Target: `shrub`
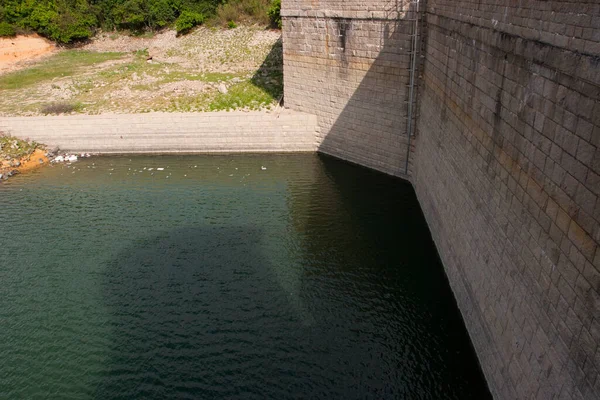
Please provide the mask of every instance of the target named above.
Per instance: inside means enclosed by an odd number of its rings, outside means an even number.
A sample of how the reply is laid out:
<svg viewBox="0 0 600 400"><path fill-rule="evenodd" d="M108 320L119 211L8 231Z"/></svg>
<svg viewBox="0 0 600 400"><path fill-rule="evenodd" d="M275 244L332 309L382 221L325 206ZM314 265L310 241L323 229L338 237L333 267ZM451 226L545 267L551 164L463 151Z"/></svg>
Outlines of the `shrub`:
<svg viewBox="0 0 600 400"><path fill-rule="evenodd" d="M82 107L79 103L74 104L65 102L55 102L42 107L41 112L44 114L63 114L70 113L75 111L79 111Z"/></svg>
<svg viewBox="0 0 600 400"><path fill-rule="evenodd" d="M0 0L0 36L13 35L21 29L31 30L58 42L66 43L89 38L98 26L108 30L116 28L129 30L137 33L165 27L174 23L178 33L185 33L195 26L204 23L206 15L215 23L227 28L231 21L237 23L257 23L263 25L269 24L270 18L275 18L273 24L277 24L280 0L98 0ZM274 11L270 11L269 4Z"/></svg>
<svg viewBox="0 0 600 400"><path fill-rule="evenodd" d="M6 22L0 22L0 37L12 37L16 35L16 32L14 27L8 23Z"/></svg>
<svg viewBox="0 0 600 400"><path fill-rule="evenodd" d="M219 6L216 11L216 18L221 26L227 26L230 21L234 21L239 20L241 11L239 9L235 4L231 3L227 3Z"/></svg>
<svg viewBox="0 0 600 400"><path fill-rule="evenodd" d="M272 26L276 26L281 29L282 25L281 14L281 0L273 0L269 9L267 13Z"/></svg>
<svg viewBox="0 0 600 400"><path fill-rule="evenodd" d="M222 4L217 7L214 22L222 26L229 26L229 22L233 21L237 23L244 22L257 23L265 25L269 23L267 12L269 0L232 0Z"/></svg>
<svg viewBox="0 0 600 400"><path fill-rule="evenodd" d="M141 31L146 25L146 14L144 10L144 0L128 0L113 9L112 15L116 25L121 28Z"/></svg>
<svg viewBox="0 0 600 400"><path fill-rule="evenodd" d="M163 28L173 21L175 20L175 11L170 1L168 0L156 0L150 3L149 13L150 25L153 27Z"/></svg>
<svg viewBox="0 0 600 400"><path fill-rule="evenodd" d="M41 3L34 6L30 11L28 17L22 21L22 25L27 28L30 28L47 37L55 41L62 43L69 43L76 40L87 39L93 34L93 30L97 23L96 17L89 6L86 7L84 3L81 8L58 8L45 4Z"/></svg>
<svg viewBox="0 0 600 400"><path fill-rule="evenodd" d="M228 25L229 30L230 29L235 29L237 26L236 22L232 20L230 20L227 25Z"/></svg>
<svg viewBox="0 0 600 400"><path fill-rule="evenodd" d="M61 43L70 43L74 41L88 39L93 35L93 29L96 23L95 17L92 15L85 15L68 11L59 14L54 18L51 24L47 28L48 35L51 39Z"/></svg>
<svg viewBox="0 0 600 400"><path fill-rule="evenodd" d="M188 32L194 27L203 23L205 18L203 14L195 12L187 11L183 11L175 23L175 27L178 35L180 34L184 34Z"/></svg>

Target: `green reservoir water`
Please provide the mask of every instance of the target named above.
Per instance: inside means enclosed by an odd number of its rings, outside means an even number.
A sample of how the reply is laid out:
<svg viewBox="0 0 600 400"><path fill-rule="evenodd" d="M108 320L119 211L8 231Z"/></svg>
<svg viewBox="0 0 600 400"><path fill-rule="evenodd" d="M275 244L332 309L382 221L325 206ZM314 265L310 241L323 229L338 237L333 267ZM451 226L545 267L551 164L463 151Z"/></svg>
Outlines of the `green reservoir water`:
<svg viewBox="0 0 600 400"><path fill-rule="evenodd" d="M407 183L336 160L313 155L223 155L219 156L150 156L90 158L68 166L59 164L0 184L0 399L180 399L309 399L486 399L490 396L413 190Z"/></svg>

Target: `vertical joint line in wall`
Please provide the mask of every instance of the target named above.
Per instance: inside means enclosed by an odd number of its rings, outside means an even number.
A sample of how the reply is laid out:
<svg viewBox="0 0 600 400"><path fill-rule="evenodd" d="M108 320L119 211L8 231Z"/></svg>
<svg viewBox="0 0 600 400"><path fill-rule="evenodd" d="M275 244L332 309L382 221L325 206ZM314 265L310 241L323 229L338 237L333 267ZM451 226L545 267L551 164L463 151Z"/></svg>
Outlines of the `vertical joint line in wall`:
<svg viewBox="0 0 600 400"><path fill-rule="evenodd" d="M408 175L409 159L412 133L413 129L414 109L414 102L416 78L416 74L418 53L419 31L419 12L420 0L413 0L413 10L414 10L412 42L410 69L409 96L408 102L407 123L407 148L405 168L405 174Z"/></svg>

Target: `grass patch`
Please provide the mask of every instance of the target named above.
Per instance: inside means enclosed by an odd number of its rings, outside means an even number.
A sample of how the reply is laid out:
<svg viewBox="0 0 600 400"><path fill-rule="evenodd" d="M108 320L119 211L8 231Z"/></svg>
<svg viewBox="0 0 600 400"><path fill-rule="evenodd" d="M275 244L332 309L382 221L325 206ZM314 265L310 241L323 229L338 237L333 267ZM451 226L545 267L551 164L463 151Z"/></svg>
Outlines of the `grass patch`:
<svg viewBox="0 0 600 400"><path fill-rule="evenodd" d="M181 81L200 81L210 83L215 83L228 81L234 78L243 76L242 74L220 73L215 72L193 73L182 71L171 71L168 73L162 73L154 74L161 79L160 80L159 83L167 83Z"/></svg>
<svg viewBox="0 0 600 400"><path fill-rule="evenodd" d="M255 40L255 35L263 30L255 26L240 26L234 30L216 29L214 33L211 29L201 28L187 37L179 39L166 51L167 57L157 53L154 61L148 62L149 54L147 49L122 53L100 53L75 49L65 50L26 70L0 76L0 116L20 115L24 116L76 112L91 114L107 112L135 113L152 111L195 112L240 109L253 110L269 108L280 98L282 91L282 42L276 42L276 33L267 33L269 40ZM219 87L222 83L228 88L227 93L220 93Z"/></svg>
<svg viewBox="0 0 600 400"><path fill-rule="evenodd" d="M271 105L275 100L273 96L267 91L260 87L255 85L250 82L243 82L231 86L226 94L220 93L212 100L208 106L208 111L213 111L232 110L241 108L245 108L255 110Z"/></svg>
<svg viewBox="0 0 600 400"><path fill-rule="evenodd" d="M9 90L19 89L37 84L60 77L72 76L85 67L107 61L120 59L125 55L122 53L104 53L74 50L68 50L59 53L42 63L34 67L0 76L0 89Z"/></svg>
<svg viewBox="0 0 600 400"><path fill-rule="evenodd" d="M31 142L23 140L4 134L0 131L0 157L5 158L10 157L8 158L18 159L23 158L29 155L34 152L37 148L41 148L42 146L35 142Z"/></svg>

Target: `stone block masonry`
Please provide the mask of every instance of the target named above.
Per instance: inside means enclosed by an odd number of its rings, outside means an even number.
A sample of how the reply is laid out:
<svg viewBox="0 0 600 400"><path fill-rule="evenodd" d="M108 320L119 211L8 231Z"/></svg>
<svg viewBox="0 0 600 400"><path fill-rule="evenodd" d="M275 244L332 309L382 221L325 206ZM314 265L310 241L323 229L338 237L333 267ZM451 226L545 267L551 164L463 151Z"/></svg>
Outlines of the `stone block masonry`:
<svg viewBox="0 0 600 400"><path fill-rule="evenodd" d="M424 61L418 93L417 133L410 154L408 175L398 166L406 162L406 106L409 70L410 2L395 1L283 0L285 100L288 107L318 115L318 150L412 181L491 390L496 399L600 399L600 2L593 0L556 1L552 0L421 0L426 12L426 27L421 48Z"/></svg>
<svg viewBox="0 0 600 400"><path fill-rule="evenodd" d="M319 151L396 175L401 175L405 173L408 138L406 131L411 36L413 25L408 19L410 1L371 1L331 1L282 1L285 103L286 107L317 115L320 129L317 136Z"/></svg>
<svg viewBox="0 0 600 400"><path fill-rule="evenodd" d="M303 152L316 150L315 132L316 128L316 116L284 110L280 112L225 112L185 114L176 113L123 114L57 116L45 117L0 117L0 131L22 138L28 138L50 146L57 146L66 151L80 152L117 153L197 153L226 152Z"/></svg>
<svg viewBox="0 0 600 400"><path fill-rule="evenodd" d="M412 180L492 392L497 399L600 399L600 211L600 3L593 1L468 1L428 0L427 5L427 35L423 86L419 94L420 113Z"/></svg>

